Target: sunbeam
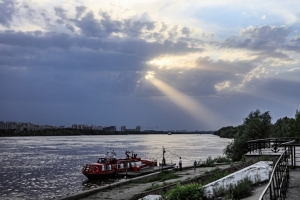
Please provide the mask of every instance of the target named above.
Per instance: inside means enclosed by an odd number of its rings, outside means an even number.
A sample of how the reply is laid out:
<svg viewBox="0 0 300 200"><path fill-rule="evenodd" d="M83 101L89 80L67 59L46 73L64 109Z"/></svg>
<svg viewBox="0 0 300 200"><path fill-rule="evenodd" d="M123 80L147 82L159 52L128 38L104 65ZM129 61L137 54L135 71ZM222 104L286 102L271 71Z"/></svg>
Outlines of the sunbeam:
<svg viewBox="0 0 300 200"><path fill-rule="evenodd" d="M183 93L179 91L162 81L152 76L153 77L146 79L148 80L159 90L164 94L170 98L173 103L179 107L186 113L191 116L197 121L201 123L205 123L205 124L210 126L211 127L215 127L215 123L216 121L220 122L221 121L225 121L218 116L212 113L212 112L199 102L197 102L191 97L187 96Z"/></svg>

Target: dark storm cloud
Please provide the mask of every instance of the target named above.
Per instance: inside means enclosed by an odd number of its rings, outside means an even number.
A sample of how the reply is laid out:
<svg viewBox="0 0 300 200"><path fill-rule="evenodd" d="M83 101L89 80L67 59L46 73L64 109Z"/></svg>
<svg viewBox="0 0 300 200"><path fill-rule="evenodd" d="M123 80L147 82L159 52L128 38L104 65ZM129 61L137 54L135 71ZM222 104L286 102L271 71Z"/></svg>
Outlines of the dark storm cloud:
<svg viewBox="0 0 300 200"><path fill-rule="evenodd" d="M299 89L300 85L300 81L298 80L292 80L273 77L274 78L270 78L264 79L254 78L249 82L245 85L245 88L248 88L252 90L259 95L263 96L280 100L281 99L289 100L298 101L300 95L300 91ZM291 72L300 75L300 70L296 71L298 72Z"/></svg>
<svg viewBox="0 0 300 200"><path fill-rule="evenodd" d="M225 43L228 47L245 48L247 48L255 50L266 50L270 51L271 50L275 51L277 49L282 46L283 42L285 42L287 38L290 33L290 29L286 27L282 26L283 27L264 26L261 26L259 27L249 27L241 31L240 34L241 37L231 37L226 40Z"/></svg>
<svg viewBox="0 0 300 200"><path fill-rule="evenodd" d="M124 21L124 25L126 28L126 32L132 37L139 36L141 34L142 30L152 31L155 27L155 23L154 22L150 22L146 21L146 22L141 21L137 21L130 19L128 19Z"/></svg>
<svg viewBox="0 0 300 200"><path fill-rule="evenodd" d="M56 47L66 49L70 47L73 43L74 41L70 36L66 34L44 33L40 31L28 32L24 32L18 31L20 32L10 31L2 31L4 32L0 32L0 44L3 44L11 46L17 46L33 48L38 48L43 49L51 47Z"/></svg>
<svg viewBox="0 0 300 200"><path fill-rule="evenodd" d="M201 51L201 49L193 49L189 48L186 42L172 42L167 40L163 43L158 43L154 42L150 43L140 39L118 38L110 38L110 39L94 37L88 37L80 35L72 36L68 34L62 34L51 32L43 32L39 31L29 32L4 31L0 33L0 45L4 45L2 49L1 59L2 63L8 66L23 66L30 67L39 66L48 67L52 66L61 67L67 69L79 69L84 66L86 70L108 70L135 71L146 70L146 62L160 55L169 54L177 54L195 51ZM12 55L8 57L4 54Z"/></svg>
<svg viewBox="0 0 300 200"><path fill-rule="evenodd" d="M68 11L60 7L55 7L54 10L56 15L60 17L61 19L66 20L67 19L67 15Z"/></svg>
<svg viewBox="0 0 300 200"><path fill-rule="evenodd" d="M10 27L10 23L12 22L12 18L16 11L15 3L14 0L4 0L0 1L0 24L1 24L6 27Z"/></svg>
<svg viewBox="0 0 300 200"><path fill-rule="evenodd" d="M298 35L295 36L291 39L289 43L284 46L285 49L297 52L299 53L300 51L300 36Z"/></svg>
<svg viewBox="0 0 300 200"><path fill-rule="evenodd" d="M181 31L182 31L182 33L188 37L190 33L190 32L189 28L185 27L183 27Z"/></svg>
<svg viewBox="0 0 300 200"><path fill-rule="evenodd" d="M22 6L26 11L26 12L25 16L31 20L32 21L33 21L36 13L36 11L30 7L30 5L26 3L25 2Z"/></svg>
<svg viewBox="0 0 300 200"><path fill-rule="evenodd" d="M284 26L279 27L269 26L260 26L258 27L249 27L241 31L241 35L248 38L266 41L280 43L285 41L291 30Z"/></svg>
<svg viewBox="0 0 300 200"><path fill-rule="evenodd" d="M251 62L245 61L227 61L220 59L216 61L213 61L210 57L206 56L207 57L199 57L196 61L196 65L206 71L211 71L215 73L230 74L243 74L247 73L257 66L254 66Z"/></svg>
<svg viewBox="0 0 300 200"><path fill-rule="evenodd" d="M173 68L166 70L159 70L155 71L155 76L156 78L165 82L172 87L180 91L189 96L208 96L215 95L218 93L215 87L216 84L226 81L230 81L230 84L234 86L239 84L243 81L244 75L248 73L257 66L250 62L242 61L229 61L221 60L214 61L208 57L199 57L194 68L178 68L180 69ZM142 92L151 96L159 96L163 95L147 82L140 84L139 92L143 91Z"/></svg>
<svg viewBox="0 0 300 200"><path fill-rule="evenodd" d="M76 19L80 18L84 12L85 12L87 8L84 6L77 6L76 9Z"/></svg>
<svg viewBox="0 0 300 200"><path fill-rule="evenodd" d="M83 34L89 37L98 37L100 38L107 37L113 32L117 33L121 31L122 22L112 20L109 16L104 13L103 15L103 19L99 20L95 19L93 12L89 12L79 20L74 20L74 24L79 28Z"/></svg>

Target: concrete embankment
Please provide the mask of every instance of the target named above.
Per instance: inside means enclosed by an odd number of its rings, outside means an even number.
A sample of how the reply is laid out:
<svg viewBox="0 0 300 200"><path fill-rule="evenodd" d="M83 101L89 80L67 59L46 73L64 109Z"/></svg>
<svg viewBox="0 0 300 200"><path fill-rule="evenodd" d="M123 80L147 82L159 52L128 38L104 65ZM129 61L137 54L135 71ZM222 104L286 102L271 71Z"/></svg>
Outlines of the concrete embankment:
<svg viewBox="0 0 300 200"><path fill-rule="evenodd" d="M160 182L153 182L140 184L133 181L135 180L146 179L152 176L156 176L160 172L156 172L158 173L150 174L145 176L128 179L124 181L120 182L120 184L112 184L109 186L101 187L84 192L78 193L79 194L70 195L67 197L62 198L59 200L91 200L99 199L122 200L128 200L137 195L144 192L146 188L148 188L156 184L163 184ZM209 171L216 167L205 167L197 168L195 173L193 169L190 165L189 167L183 168L183 171L176 171L176 174L180 176L179 178L168 180L164 183L173 183L195 178L195 177L203 175L207 171ZM229 165L220 165L219 168L223 169L229 167Z"/></svg>
<svg viewBox="0 0 300 200"><path fill-rule="evenodd" d="M69 195L65 197L60 198L59 200L77 200L81 198L89 196L98 192L106 190L110 190L114 188L118 187L122 185L127 184L131 182L136 180L145 179L151 177L157 176L160 172L156 172L142 176L137 177L129 179L122 179L118 182L117 182L103 186L96 188L88 190L81 192L75 194Z"/></svg>
<svg viewBox="0 0 300 200"><path fill-rule="evenodd" d="M76 194L65 197L59 200L92 200L99 199L122 200L128 200L134 197L139 197L144 194L145 189L150 187L156 184L162 185L162 183L160 182L142 183L144 184L135 183L134 180L145 179L152 176L156 176L159 172L153 174L149 174L145 176L129 179L122 180L122 181L105 186L93 189ZM195 173L193 167L187 167L180 171L176 171L176 174L180 176L179 178L168 180L164 182L168 185L177 182L186 182L190 180L194 179L198 177L202 177L206 172L211 170L216 167L201 167L197 168ZM260 196L261 193L264 188L264 184L259 187L253 191L253 196L246 198L247 200L256 199ZM221 169L228 169L233 167L228 165L219 165L218 167Z"/></svg>

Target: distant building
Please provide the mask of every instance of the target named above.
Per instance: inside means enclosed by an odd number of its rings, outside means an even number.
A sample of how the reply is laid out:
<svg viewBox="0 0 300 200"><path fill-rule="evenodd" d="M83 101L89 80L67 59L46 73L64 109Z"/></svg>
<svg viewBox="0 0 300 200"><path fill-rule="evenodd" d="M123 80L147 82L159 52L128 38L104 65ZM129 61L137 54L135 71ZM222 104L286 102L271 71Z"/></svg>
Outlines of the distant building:
<svg viewBox="0 0 300 200"><path fill-rule="evenodd" d="M116 126L111 126L107 127L104 127L103 130L106 131L116 131Z"/></svg>
<svg viewBox="0 0 300 200"><path fill-rule="evenodd" d="M136 126L136 131L139 132L141 131L141 127L140 126Z"/></svg>
<svg viewBox="0 0 300 200"><path fill-rule="evenodd" d="M5 130L6 129L5 126L5 122L1 121L0 122L0 130Z"/></svg>
<svg viewBox="0 0 300 200"><path fill-rule="evenodd" d="M74 124L70 127L73 129L77 129L77 124Z"/></svg>
<svg viewBox="0 0 300 200"><path fill-rule="evenodd" d="M46 125L42 126L30 123L31 122L25 122L27 123L21 122L6 122L0 121L0 129L8 130L23 131L25 130L30 131L34 131L48 129L54 129L58 128L58 127L50 125ZM64 126L60 126L59 128L64 128Z"/></svg>
<svg viewBox="0 0 300 200"><path fill-rule="evenodd" d="M103 127L101 126L94 126L93 129L96 130L103 130Z"/></svg>
<svg viewBox="0 0 300 200"><path fill-rule="evenodd" d="M82 124L78 124L77 127L77 129L86 129L86 125Z"/></svg>
<svg viewBox="0 0 300 200"><path fill-rule="evenodd" d="M121 126L121 132L125 132L126 130L126 126Z"/></svg>

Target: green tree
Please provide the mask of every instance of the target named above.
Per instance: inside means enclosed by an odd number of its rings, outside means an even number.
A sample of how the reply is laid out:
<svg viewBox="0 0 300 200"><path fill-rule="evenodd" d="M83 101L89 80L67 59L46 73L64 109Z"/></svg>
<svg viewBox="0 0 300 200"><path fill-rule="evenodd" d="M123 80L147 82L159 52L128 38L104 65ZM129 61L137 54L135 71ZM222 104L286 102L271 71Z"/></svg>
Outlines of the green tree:
<svg viewBox="0 0 300 200"><path fill-rule="evenodd" d="M292 133L291 131L292 125L293 125L295 120L287 117L285 117L277 120L272 127L271 136L272 137L278 138L288 137L292 137Z"/></svg>
<svg viewBox="0 0 300 200"><path fill-rule="evenodd" d="M243 124L237 128L236 134L234 135L234 139L232 143L231 143L224 149L224 153L230 158L234 161L241 160L242 156L246 153L248 152L247 143L247 141L251 140L260 139L266 138L270 136L271 130L272 125L271 120L272 119L269 113L269 111L262 113L257 108L257 110L253 112L253 111L245 118Z"/></svg>

